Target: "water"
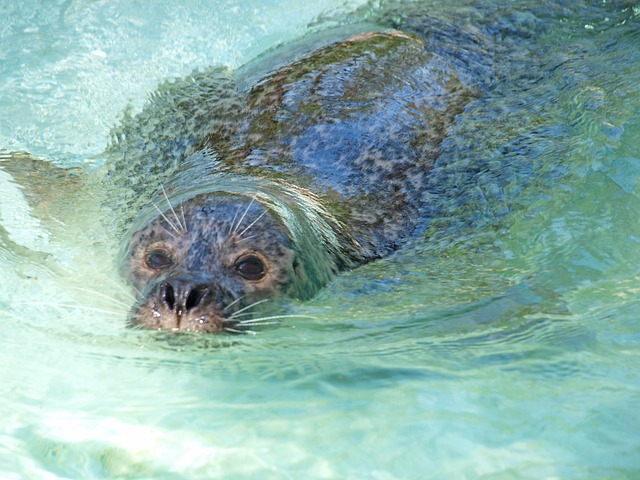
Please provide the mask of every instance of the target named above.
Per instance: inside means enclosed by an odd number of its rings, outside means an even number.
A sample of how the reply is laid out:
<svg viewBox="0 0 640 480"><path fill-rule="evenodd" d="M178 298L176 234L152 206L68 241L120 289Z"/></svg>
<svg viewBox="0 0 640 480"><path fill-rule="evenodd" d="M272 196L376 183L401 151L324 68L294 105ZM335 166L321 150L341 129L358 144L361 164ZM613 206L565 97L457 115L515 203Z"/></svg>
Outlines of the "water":
<svg viewBox="0 0 640 480"><path fill-rule="evenodd" d="M130 294L115 272L113 238L93 220L102 210L71 178L60 196L51 191L50 171L41 165L40 202L30 211L23 191L0 169L0 313L2 336L0 359L0 468L3 478L634 478L640 475L640 330L638 326L640 278L640 5L599 2L576 7L573 16L548 17L549 29L534 40L540 68L527 76L518 70L488 98L471 106L445 145L432 196L438 214L412 243L391 257L339 277L311 302L288 305L290 312L314 316L313 320L292 320L254 336L179 336L126 330L125 316ZM62 166L82 166L98 158L128 104L136 112L159 82L210 64L241 65L264 49L300 36L320 17L343 16L364 2L324 1L309 5L276 0L268 2L104 2L58 1L44 9L31 2L0 6L0 147L14 151L26 150Z"/></svg>

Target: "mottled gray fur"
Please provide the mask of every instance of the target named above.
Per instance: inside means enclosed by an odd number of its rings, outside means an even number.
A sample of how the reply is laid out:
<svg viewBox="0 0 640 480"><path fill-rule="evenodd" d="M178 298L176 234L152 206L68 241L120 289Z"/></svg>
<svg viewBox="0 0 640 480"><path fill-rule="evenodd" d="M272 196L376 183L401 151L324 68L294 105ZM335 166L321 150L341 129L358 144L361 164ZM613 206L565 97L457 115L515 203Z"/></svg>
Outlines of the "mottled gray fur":
<svg viewBox="0 0 640 480"><path fill-rule="evenodd" d="M527 43L540 27L534 14L506 15L497 23L502 6L486 10L460 8L438 17L416 4L404 4L398 9L392 5L370 16L375 22L402 30L374 29L357 25L337 31L334 42L321 41L281 55L273 51L236 73L216 68L161 87L146 110L134 118L127 118L122 129L116 132L110 154L120 159L110 164L110 175L122 190L118 198L135 210L144 212L133 224L130 242L125 250L124 270L141 292L141 300L134 309L133 324L150 327L214 331L237 329L230 317L267 297L285 294L300 298L309 298L337 272L390 254L406 241L418 226L432 169L441 152L443 142L456 120L474 100L483 97L511 66L527 62ZM238 263L249 251L261 256L270 275L258 279L238 279ZM240 240L228 235L231 218L243 207L254 223L252 239ZM179 208L186 224L184 230L172 228L170 218ZM171 265L153 268L157 248L166 253ZM150 192L161 190L166 198L156 196L162 215L150 208Z"/></svg>

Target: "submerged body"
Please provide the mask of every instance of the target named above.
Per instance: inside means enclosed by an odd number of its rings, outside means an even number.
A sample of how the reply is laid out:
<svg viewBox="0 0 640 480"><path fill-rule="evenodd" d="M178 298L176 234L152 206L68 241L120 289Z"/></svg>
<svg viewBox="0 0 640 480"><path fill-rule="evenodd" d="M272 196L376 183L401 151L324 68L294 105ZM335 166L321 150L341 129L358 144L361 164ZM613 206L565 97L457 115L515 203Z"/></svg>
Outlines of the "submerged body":
<svg viewBox="0 0 640 480"><path fill-rule="evenodd" d="M161 184L164 208L155 205L136 221L126 247L123 269L141 295L130 318L133 326L192 331L238 331L249 325L256 306L280 294L302 299L311 297L339 271L388 255L405 242L417 226L426 184L444 138L457 117L481 89L482 79L470 65L444 48L438 51L432 38L393 30L351 35L287 62L259 61L234 76L224 76L224 88L215 91L217 97L208 111L198 111L208 132L181 153L187 158L157 164L159 170L168 169Z"/></svg>

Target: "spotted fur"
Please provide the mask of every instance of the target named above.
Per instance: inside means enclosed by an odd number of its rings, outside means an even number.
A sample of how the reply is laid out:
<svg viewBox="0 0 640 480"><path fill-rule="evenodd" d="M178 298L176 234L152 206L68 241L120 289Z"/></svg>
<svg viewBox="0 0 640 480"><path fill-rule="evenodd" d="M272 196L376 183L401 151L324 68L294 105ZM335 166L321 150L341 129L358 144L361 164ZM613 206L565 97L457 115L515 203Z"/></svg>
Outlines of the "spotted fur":
<svg viewBox="0 0 640 480"><path fill-rule="evenodd" d="M252 84L244 93L236 87L228 97L238 109L230 114L204 137L199 150L164 177L176 205L160 210L131 236L124 264L127 275L142 296L132 311L132 325L154 328L205 331L241 331L237 311L250 316L254 305L279 294L308 299L337 272L379 258L398 248L416 228L425 185L447 131L474 94L474 85L463 79L447 57L425 49L422 38L395 31L384 33L364 33L323 47L281 67ZM268 273L258 281L243 279L233 267L249 251L264 259ZM158 249L171 258L171 266L150 266ZM234 226L239 214L249 229Z"/></svg>

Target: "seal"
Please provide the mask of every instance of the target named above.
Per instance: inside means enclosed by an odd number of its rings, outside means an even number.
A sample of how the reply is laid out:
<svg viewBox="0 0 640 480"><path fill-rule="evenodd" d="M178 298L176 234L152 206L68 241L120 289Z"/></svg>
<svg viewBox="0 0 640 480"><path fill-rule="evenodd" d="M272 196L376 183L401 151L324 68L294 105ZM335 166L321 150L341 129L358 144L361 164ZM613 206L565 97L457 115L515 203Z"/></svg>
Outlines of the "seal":
<svg viewBox="0 0 640 480"><path fill-rule="evenodd" d="M190 120L201 118L199 129L208 131L183 148L179 139L155 141L153 178L161 178L156 201L150 202L130 228L123 250L122 271L140 294L129 319L132 327L207 332L242 332L265 321L257 313L266 300L282 296L308 300L336 274L390 254L406 242L418 225L426 184L444 138L469 101L479 95L479 83L446 48L439 51L427 37L395 30L359 32L306 52L262 58L233 74L215 71L224 78L225 88L215 90L216 98L209 107L195 106ZM173 162L166 151L182 148ZM203 75L190 82L204 84ZM159 96L172 97L167 91Z"/></svg>

